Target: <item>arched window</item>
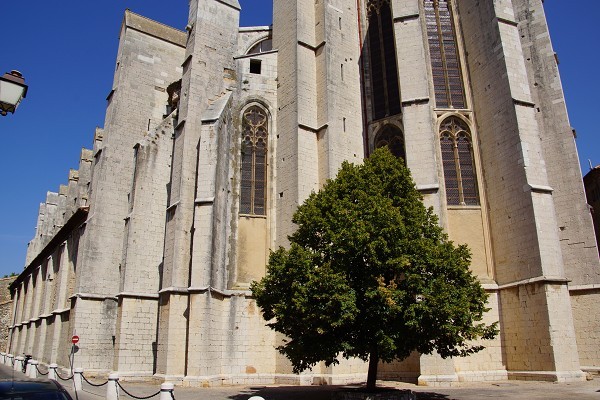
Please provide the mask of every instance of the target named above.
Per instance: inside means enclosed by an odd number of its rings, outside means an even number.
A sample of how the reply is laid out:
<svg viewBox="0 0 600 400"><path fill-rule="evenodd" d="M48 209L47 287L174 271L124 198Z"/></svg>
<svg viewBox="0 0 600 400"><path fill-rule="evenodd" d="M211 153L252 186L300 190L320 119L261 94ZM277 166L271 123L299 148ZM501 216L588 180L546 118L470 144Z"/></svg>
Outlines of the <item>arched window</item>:
<svg viewBox="0 0 600 400"><path fill-rule="evenodd" d="M396 127L392 125L386 125L375 137L374 145L375 149L382 147L387 146L392 154L397 157L405 160L405 154L404 139L401 130Z"/></svg>
<svg viewBox="0 0 600 400"><path fill-rule="evenodd" d="M272 49L272 39L273 38L269 37L257 43L248 50L247 54L256 54L265 52L273 50Z"/></svg>
<svg viewBox="0 0 600 400"><path fill-rule="evenodd" d="M367 39L369 46L369 67L371 79L372 93L371 98L373 117L374 121L388 116L399 114L401 110L398 77L393 21L390 0L369 0L367 4L367 13L369 25L367 35Z"/></svg>
<svg viewBox="0 0 600 400"><path fill-rule="evenodd" d="M257 106L251 106L243 113L242 132L241 159L241 180L240 203L240 214L259 215L266 215L266 209L267 187L266 183L267 175L267 160L268 118L266 112L261 108Z"/></svg>
<svg viewBox="0 0 600 400"><path fill-rule="evenodd" d="M432 71L436 103L438 108L465 109L465 97L455 32L454 23L450 6L450 0L424 0L425 14Z"/></svg>
<svg viewBox="0 0 600 400"><path fill-rule="evenodd" d="M450 117L443 122L440 128L440 140L446 192L446 196L448 205L479 205L479 203L471 137L467 125L460 119L456 117Z"/></svg>

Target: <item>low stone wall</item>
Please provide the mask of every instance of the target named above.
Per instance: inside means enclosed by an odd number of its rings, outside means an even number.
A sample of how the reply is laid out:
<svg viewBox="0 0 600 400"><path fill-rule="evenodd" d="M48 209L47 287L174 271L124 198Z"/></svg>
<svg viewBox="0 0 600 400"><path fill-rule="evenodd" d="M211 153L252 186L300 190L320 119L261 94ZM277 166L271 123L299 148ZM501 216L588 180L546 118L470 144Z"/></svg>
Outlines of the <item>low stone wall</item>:
<svg viewBox="0 0 600 400"><path fill-rule="evenodd" d="M12 303L9 289L8 288L11 283L16 279L16 276L6 278L1 278L0 281L0 351L7 351L8 333L9 333L8 328L12 323Z"/></svg>

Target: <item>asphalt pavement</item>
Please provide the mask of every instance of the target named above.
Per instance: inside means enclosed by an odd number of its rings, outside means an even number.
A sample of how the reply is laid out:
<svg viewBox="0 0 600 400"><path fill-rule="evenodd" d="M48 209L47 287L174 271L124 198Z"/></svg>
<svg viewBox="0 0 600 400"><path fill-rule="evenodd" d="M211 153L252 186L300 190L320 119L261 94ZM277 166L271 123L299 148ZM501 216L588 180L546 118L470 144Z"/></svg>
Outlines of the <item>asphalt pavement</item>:
<svg viewBox="0 0 600 400"><path fill-rule="evenodd" d="M558 383L519 381L511 381L476 383L463 383L453 388L444 388L422 387L410 384L382 381L377 385L404 390L411 390L417 393L418 400L471 400L494 399L529 400L552 400L557 399L600 400L600 376L596 380L572 383ZM200 388L176 387L174 393L175 400L246 400L253 396L260 396L267 400L330 400L333 392L350 388L346 386L298 386L276 385L264 386L236 386ZM75 394L72 381L64 381L60 381L76 400L102 400L106 398L106 386L94 387L84 381L83 390ZM121 381L124 389L136 397L143 397L158 393L161 385ZM0 379L24 379L25 375L0 364ZM124 392L120 391L119 399L133 399ZM90 382L99 384L106 381L87 378ZM157 396L152 398L159 400Z"/></svg>

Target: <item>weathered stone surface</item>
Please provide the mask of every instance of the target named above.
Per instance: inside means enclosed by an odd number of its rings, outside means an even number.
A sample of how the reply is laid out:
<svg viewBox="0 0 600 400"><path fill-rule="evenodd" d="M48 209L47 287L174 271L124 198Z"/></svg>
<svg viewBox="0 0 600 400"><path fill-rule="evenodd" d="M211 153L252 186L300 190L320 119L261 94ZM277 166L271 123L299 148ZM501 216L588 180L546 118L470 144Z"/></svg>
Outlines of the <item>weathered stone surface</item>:
<svg viewBox="0 0 600 400"><path fill-rule="evenodd" d="M35 235L28 247L25 270L14 282L9 352L28 353L45 363L68 365L69 337L76 332L81 339L75 365L100 375L117 370L123 378L159 378L190 386L237 384L341 384L365 381L367 368L362 360L342 360L338 366L318 365L302 374L293 374L290 364L274 349L283 339L268 329L248 289L251 281L262 277L269 250L286 244L296 207L335 174L343 161L359 162L379 144L377 137L388 128L400 133L408 165L427 206L432 206L452 240L470 245L473 271L490 295L485 323L499 322L500 336L481 343L486 349L468 358L442 360L439 356L412 354L409 359L379 366L380 377L435 386L452 386L459 382L519 379L570 381L586 379L582 371L600 371L598 292L600 288L600 267L557 69L540 0L450 1L458 76L444 76L461 81L465 108L444 108L438 102L440 79L432 80L432 19L424 16L423 0L366 1L344 0L275 0L273 27L240 27L238 0L192 0L185 33L127 11L122 25L113 86L108 91L105 126L94 130L92 150L82 150L78 169L69 171L67 183L48 193L40 207ZM398 74L400 105L375 119L375 105L390 94L375 93L378 47L386 50L385 74ZM441 147L441 127L450 119L461 122L468 149L453 148L454 162ZM382 5L392 10L384 31L385 43L369 38L369 14ZM450 201L452 184L470 178L478 200L472 204ZM267 199L262 213L246 214L240 205L243 190ZM245 123L244 113L257 107L266 119L262 124ZM252 130L261 129L261 143L249 143ZM469 153L470 165L459 163Z"/></svg>
<svg viewBox="0 0 600 400"><path fill-rule="evenodd" d="M13 312L13 301L12 303L9 287L16 278L16 277L0 278L0 348L2 352L6 351L8 344L9 328L12 324Z"/></svg>

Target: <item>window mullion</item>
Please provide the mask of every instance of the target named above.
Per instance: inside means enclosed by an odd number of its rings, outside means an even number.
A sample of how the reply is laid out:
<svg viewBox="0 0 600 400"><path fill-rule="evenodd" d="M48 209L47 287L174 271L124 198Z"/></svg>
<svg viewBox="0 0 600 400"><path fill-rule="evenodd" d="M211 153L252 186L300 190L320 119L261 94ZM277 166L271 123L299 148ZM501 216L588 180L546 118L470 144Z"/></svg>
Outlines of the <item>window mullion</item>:
<svg viewBox="0 0 600 400"><path fill-rule="evenodd" d="M253 134L252 143L251 169L251 179L250 202L250 206L251 214L255 214L255 199L256 173L255 169L256 161L255 163L256 157L256 151L255 138L256 140L255 134Z"/></svg>
<svg viewBox="0 0 600 400"><path fill-rule="evenodd" d="M458 140L457 134L453 132L453 146L456 172L457 176L457 184L459 197L459 201L460 205L466 205L465 198L464 200L464 195L462 177L460 160L458 146Z"/></svg>

